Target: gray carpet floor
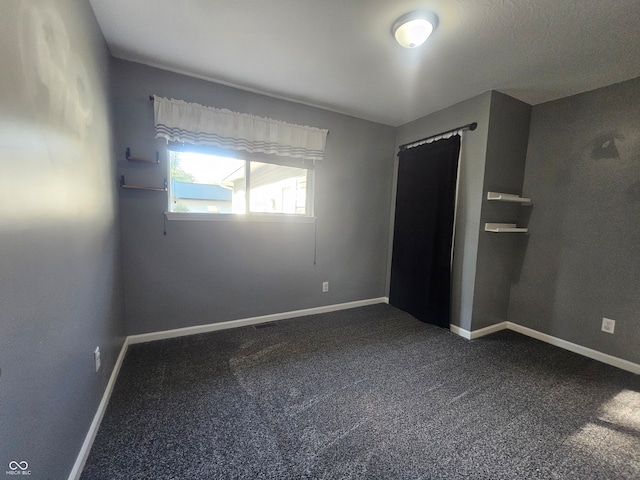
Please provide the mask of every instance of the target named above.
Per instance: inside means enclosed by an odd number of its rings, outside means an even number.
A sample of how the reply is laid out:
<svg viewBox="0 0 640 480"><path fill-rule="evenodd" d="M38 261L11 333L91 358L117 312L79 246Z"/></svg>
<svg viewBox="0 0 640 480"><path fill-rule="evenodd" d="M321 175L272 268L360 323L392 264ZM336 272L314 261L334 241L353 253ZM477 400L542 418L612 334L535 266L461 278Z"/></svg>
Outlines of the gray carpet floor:
<svg viewBox="0 0 640 480"><path fill-rule="evenodd" d="M512 479L640 479L640 377L511 332L501 332L469 342L443 329L421 323L387 304L284 321L267 328L248 327L130 346L107 410L81 479Z"/></svg>

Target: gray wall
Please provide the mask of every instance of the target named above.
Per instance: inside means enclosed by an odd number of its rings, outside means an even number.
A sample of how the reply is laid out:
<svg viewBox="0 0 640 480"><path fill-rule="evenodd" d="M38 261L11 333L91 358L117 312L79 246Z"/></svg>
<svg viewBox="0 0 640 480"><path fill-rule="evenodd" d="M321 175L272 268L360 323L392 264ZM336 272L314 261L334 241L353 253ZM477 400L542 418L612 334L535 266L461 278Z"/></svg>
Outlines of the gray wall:
<svg viewBox="0 0 640 480"><path fill-rule="evenodd" d="M640 78L630 81L533 107L523 192L534 200L529 223L530 235L518 282L512 287L509 315L511 321L569 341L635 362L640 364L640 294L640 108ZM611 335L600 331L602 316L617 320L615 334Z"/></svg>
<svg viewBox="0 0 640 480"><path fill-rule="evenodd" d="M491 91L399 127L397 131L395 155L399 145L406 143L463 125L474 122L478 123L477 130L465 132L462 138L458 204L455 231L454 258L452 281L452 324L471 330L480 222L480 214L482 202L483 180L485 165L491 101ZM396 186L397 162L396 158L393 186ZM390 276L387 275L387 289ZM389 253L389 265L392 260ZM393 216L390 223L393 227Z"/></svg>
<svg viewBox="0 0 640 480"><path fill-rule="evenodd" d="M32 479L60 479L68 477L97 408L123 340L116 201L111 153L111 135L108 101L108 53L88 2L77 0L37 1L3 0L0 18L0 65L0 168L2 181L0 219L0 470L3 474L11 461L28 461ZM93 349L101 346L103 366L100 372L94 372Z"/></svg>
<svg viewBox="0 0 640 480"><path fill-rule="evenodd" d="M526 226L527 215L532 208L513 203L486 200L488 191L516 194L521 194L522 190L530 122L531 106L502 93L492 91L483 189L474 296L472 329L475 330L502 322L507 321L511 284L517 275L522 251L526 248L528 237L522 234L497 234L483 231L486 222L511 223Z"/></svg>
<svg viewBox="0 0 640 480"><path fill-rule="evenodd" d="M385 296L390 204L393 169L394 128L197 79L114 58L112 64L118 173L126 175L126 183L160 186L167 175L165 145L154 137L152 94L278 119L283 121L329 129L325 162L316 169L316 223L258 223L167 221L167 236L163 235L163 213L167 208L167 194L159 192L120 190L127 326L129 334L137 334ZM152 157L160 150L161 165L135 164L124 160L124 151L128 146L136 156ZM317 230L317 263L314 267L314 226ZM330 281L330 291L322 294L321 281Z"/></svg>

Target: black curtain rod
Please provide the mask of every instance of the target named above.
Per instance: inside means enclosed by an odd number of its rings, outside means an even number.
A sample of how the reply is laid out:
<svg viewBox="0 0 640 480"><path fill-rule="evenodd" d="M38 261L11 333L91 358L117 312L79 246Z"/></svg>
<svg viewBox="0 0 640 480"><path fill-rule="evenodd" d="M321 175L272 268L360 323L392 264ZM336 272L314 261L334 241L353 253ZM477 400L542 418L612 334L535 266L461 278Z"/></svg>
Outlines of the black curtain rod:
<svg viewBox="0 0 640 480"><path fill-rule="evenodd" d="M459 131L464 130L469 130L474 131L477 127L477 121L469 124L465 125L452 129L433 135L414 141L401 145L399 147L398 155L407 149L418 145L416 145L436 137Z"/></svg>

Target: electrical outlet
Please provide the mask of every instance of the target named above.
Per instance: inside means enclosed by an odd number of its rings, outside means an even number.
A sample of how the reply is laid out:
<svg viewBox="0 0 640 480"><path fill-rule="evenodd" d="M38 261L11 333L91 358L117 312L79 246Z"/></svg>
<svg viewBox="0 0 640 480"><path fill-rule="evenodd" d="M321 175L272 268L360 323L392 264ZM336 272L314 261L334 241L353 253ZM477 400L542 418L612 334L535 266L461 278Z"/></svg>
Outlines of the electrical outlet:
<svg viewBox="0 0 640 480"><path fill-rule="evenodd" d="M615 329L615 320L610 319L606 318L603 317L602 322L601 330L608 333L613 334Z"/></svg>
<svg viewBox="0 0 640 480"><path fill-rule="evenodd" d="M95 369L96 373L97 372L99 371L101 364L100 354L100 350L99 346L95 349L94 353Z"/></svg>
<svg viewBox="0 0 640 480"><path fill-rule="evenodd" d="M322 283L322 292L328 292L329 290L329 283L330 282L326 281Z"/></svg>

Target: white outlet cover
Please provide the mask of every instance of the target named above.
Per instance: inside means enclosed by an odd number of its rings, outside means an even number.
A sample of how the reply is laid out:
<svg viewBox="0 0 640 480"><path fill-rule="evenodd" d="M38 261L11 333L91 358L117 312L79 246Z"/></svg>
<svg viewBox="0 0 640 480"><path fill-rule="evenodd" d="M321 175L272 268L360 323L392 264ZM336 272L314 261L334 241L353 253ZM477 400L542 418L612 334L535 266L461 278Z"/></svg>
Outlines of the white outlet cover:
<svg viewBox="0 0 640 480"><path fill-rule="evenodd" d="M603 317L601 330L604 332L608 333L613 334L615 330L615 320L610 319L606 318Z"/></svg>
<svg viewBox="0 0 640 480"><path fill-rule="evenodd" d="M324 292L328 292L329 290L329 282L323 282L322 285L322 291Z"/></svg>

